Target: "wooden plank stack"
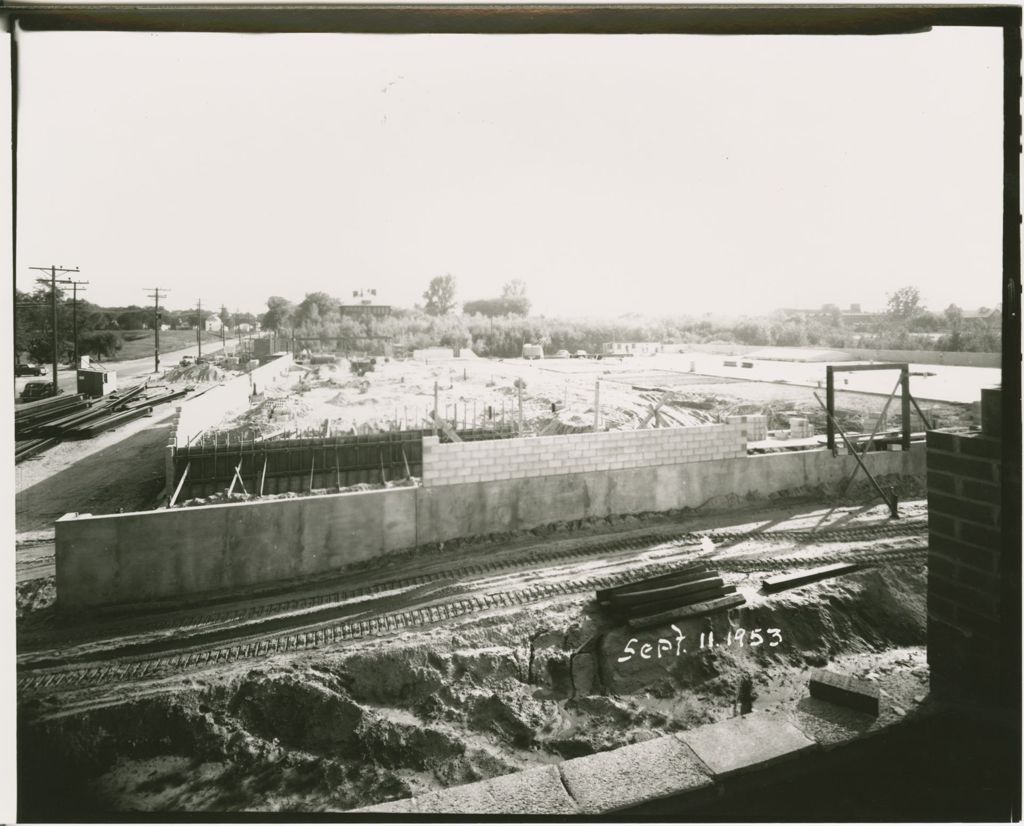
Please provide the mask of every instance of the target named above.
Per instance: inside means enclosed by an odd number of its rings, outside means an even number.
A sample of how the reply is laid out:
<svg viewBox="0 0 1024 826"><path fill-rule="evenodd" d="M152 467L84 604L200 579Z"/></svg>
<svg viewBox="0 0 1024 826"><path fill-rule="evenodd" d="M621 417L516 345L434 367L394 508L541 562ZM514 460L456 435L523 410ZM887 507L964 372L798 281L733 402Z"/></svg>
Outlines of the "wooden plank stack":
<svg viewBox="0 0 1024 826"><path fill-rule="evenodd" d="M676 619L692 618L745 604L745 598L736 592L735 586L727 586L707 562L696 562L681 566L668 573L597 591L596 598L602 609L614 619L625 622L633 629L669 623Z"/></svg>

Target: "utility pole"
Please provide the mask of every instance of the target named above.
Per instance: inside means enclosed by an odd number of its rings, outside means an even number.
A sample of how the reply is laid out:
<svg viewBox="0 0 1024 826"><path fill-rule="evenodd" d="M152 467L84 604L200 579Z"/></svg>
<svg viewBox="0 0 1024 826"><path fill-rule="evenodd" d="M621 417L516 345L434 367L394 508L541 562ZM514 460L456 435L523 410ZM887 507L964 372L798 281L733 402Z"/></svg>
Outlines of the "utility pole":
<svg viewBox="0 0 1024 826"><path fill-rule="evenodd" d="M226 345L226 324L225 319L227 315L226 310L226 306L222 303L221 310L221 322L222 356Z"/></svg>
<svg viewBox="0 0 1024 826"><path fill-rule="evenodd" d="M74 364L77 370L79 363L78 332L77 325L77 291L80 286L90 283L86 281L78 281L70 280L73 290L72 308L73 314L73 352Z"/></svg>
<svg viewBox="0 0 1024 826"><path fill-rule="evenodd" d="M171 291L165 288L155 287L146 289L150 290L149 297L154 298L154 329L155 333L154 356L154 373L159 373L160 369L160 361L159 336L161 323L160 304L160 300L161 292L165 293Z"/></svg>
<svg viewBox="0 0 1024 826"><path fill-rule="evenodd" d="M58 391L58 321L56 297L57 281L56 275L59 271L62 275L79 272L78 267L71 269L50 265L50 267L30 267L29 269L45 272L49 271L50 275L49 282L51 290L52 336L52 381L54 396ZM61 280L60 283L73 283L68 280ZM42 283L48 283L43 279L37 279Z"/></svg>
<svg viewBox="0 0 1024 826"><path fill-rule="evenodd" d="M201 300L197 300L197 337L198 351L197 360L202 356L201 345L202 316L201 313Z"/></svg>

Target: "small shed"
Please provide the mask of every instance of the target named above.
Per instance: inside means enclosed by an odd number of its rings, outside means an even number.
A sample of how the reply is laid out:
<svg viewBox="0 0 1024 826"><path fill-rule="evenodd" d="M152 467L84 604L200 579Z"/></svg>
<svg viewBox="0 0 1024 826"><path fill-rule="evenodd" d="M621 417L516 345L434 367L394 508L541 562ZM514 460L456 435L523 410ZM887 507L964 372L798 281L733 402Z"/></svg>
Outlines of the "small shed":
<svg viewBox="0 0 1024 826"><path fill-rule="evenodd" d="M116 371L91 368L79 369L77 373L77 392L92 397L101 397L107 395L117 389L117 378Z"/></svg>

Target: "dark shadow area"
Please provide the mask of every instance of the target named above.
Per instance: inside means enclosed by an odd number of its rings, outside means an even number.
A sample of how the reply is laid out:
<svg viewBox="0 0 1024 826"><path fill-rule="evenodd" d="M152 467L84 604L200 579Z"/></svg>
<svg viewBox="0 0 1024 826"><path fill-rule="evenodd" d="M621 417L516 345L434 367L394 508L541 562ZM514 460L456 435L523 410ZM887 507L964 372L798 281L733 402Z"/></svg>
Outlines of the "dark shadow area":
<svg viewBox="0 0 1024 826"><path fill-rule="evenodd" d="M886 733L760 773L726 782L723 795L693 807L669 801L617 815L627 819L639 816L675 817L692 822L867 822L888 821L913 822L1008 822L1020 819L1020 778L1015 769L1021 734L992 719L982 720L950 710L940 715L905 724Z"/></svg>
<svg viewBox="0 0 1024 826"><path fill-rule="evenodd" d="M145 509L151 507L164 488L164 452L171 424L168 418L81 459L66 468L16 494L16 525L18 532L51 528L54 521L69 512L105 514Z"/></svg>

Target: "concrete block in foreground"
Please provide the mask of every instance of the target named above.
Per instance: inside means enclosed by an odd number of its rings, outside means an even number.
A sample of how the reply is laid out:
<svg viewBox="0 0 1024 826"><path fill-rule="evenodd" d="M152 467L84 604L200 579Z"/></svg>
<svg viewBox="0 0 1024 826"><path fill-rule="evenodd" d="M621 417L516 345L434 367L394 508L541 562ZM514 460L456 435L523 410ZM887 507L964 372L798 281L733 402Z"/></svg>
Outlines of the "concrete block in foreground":
<svg viewBox="0 0 1024 826"><path fill-rule="evenodd" d="M599 814L615 812L635 805L711 786L713 781L708 773L692 753L672 734L630 746L566 761L560 765L566 786L584 814Z"/></svg>
<svg viewBox="0 0 1024 826"><path fill-rule="evenodd" d="M563 786L557 766L539 768L510 774L488 780L447 789L425 795L416 799L416 812L423 814L473 814L546 815L579 814L579 809Z"/></svg>
<svg viewBox="0 0 1024 826"><path fill-rule="evenodd" d="M813 672L809 682L810 695L814 698L834 703L877 716L879 712L879 701L880 693L878 687L865 680L824 669L818 669Z"/></svg>
<svg viewBox="0 0 1024 826"><path fill-rule="evenodd" d="M754 713L741 717L737 717L674 735L689 746L718 779L746 770L763 768L771 764L794 757L805 751L817 748L817 744L785 719L762 713Z"/></svg>

